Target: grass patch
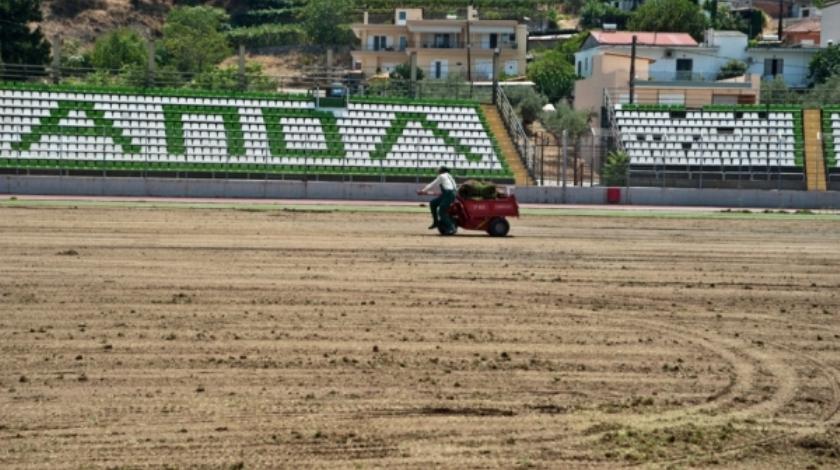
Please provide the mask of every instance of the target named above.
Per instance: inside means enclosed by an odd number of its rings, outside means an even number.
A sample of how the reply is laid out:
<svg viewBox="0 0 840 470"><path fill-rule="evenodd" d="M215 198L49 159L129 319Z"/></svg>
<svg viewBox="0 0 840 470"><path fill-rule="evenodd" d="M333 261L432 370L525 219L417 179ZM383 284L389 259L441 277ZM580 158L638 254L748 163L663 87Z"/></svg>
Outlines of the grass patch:
<svg viewBox="0 0 840 470"><path fill-rule="evenodd" d="M794 442L796 446L807 451L817 457L836 459L840 459L840 433L836 430L823 433L804 436L799 438Z"/></svg>
<svg viewBox="0 0 840 470"><path fill-rule="evenodd" d="M724 425L706 426L691 424L645 430L627 426L605 432L597 441L607 459L635 463L643 463L684 458L700 458L755 441L770 436L766 432L747 428L737 428L730 423Z"/></svg>

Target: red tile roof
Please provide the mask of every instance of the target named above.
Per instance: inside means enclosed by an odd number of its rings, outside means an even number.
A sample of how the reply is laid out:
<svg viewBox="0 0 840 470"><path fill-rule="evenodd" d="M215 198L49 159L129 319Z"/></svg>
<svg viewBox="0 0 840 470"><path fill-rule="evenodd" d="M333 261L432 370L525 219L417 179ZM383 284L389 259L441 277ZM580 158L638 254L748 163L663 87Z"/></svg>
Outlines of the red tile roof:
<svg viewBox="0 0 840 470"><path fill-rule="evenodd" d="M783 33L798 32L821 32L821 22L819 18L809 18L798 21L789 23L784 25Z"/></svg>
<svg viewBox="0 0 840 470"><path fill-rule="evenodd" d="M593 31L589 34L600 44L605 45L630 45L632 42L632 36L637 36L637 45L656 46L670 46L695 47L699 45L688 33L639 32L625 31Z"/></svg>

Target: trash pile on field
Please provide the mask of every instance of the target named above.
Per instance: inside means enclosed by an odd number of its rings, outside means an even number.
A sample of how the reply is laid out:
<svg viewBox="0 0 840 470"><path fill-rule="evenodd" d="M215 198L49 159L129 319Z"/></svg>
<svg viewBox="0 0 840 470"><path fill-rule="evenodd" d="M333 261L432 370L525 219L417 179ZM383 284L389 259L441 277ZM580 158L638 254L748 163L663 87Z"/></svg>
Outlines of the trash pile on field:
<svg viewBox="0 0 840 470"><path fill-rule="evenodd" d="M498 196L497 188L495 184L488 182L473 180L469 180L462 184L458 191L459 196L465 199L483 200L486 199L496 199Z"/></svg>

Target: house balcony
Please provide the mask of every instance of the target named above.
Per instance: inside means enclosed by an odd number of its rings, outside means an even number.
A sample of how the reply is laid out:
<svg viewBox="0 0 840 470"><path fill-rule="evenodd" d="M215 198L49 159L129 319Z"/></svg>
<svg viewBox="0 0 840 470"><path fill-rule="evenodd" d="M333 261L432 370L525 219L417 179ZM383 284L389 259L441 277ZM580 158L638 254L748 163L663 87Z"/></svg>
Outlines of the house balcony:
<svg viewBox="0 0 840 470"><path fill-rule="evenodd" d="M687 71L671 71L667 72L651 71L647 78L642 77L636 78L635 85L643 87L648 86L669 86L692 87L712 87L735 88L751 88L753 83L752 76L748 74L721 80L718 79L718 73L703 73Z"/></svg>
<svg viewBox="0 0 840 470"><path fill-rule="evenodd" d="M408 48L407 46L403 47L399 45L385 47L377 46L361 45L363 46L353 49L353 51L370 52L385 53L389 52L394 53L405 53Z"/></svg>

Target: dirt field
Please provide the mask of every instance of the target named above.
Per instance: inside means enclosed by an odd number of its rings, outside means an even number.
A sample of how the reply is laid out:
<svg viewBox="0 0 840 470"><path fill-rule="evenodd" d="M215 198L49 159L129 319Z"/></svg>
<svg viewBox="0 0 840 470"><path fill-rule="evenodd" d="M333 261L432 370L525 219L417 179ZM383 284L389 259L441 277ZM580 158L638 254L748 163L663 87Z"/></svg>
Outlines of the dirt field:
<svg viewBox="0 0 840 470"><path fill-rule="evenodd" d="M513 222L512 239L492 239L480 234L443 238L431 235L426 214L242 210L12 207L0 206L0 468L178 467L247 468L278 467L421 468L442 467L640 467L837 468L840 457L840 218L790 215L668 218L658 217L528 216Z"/></svg>

